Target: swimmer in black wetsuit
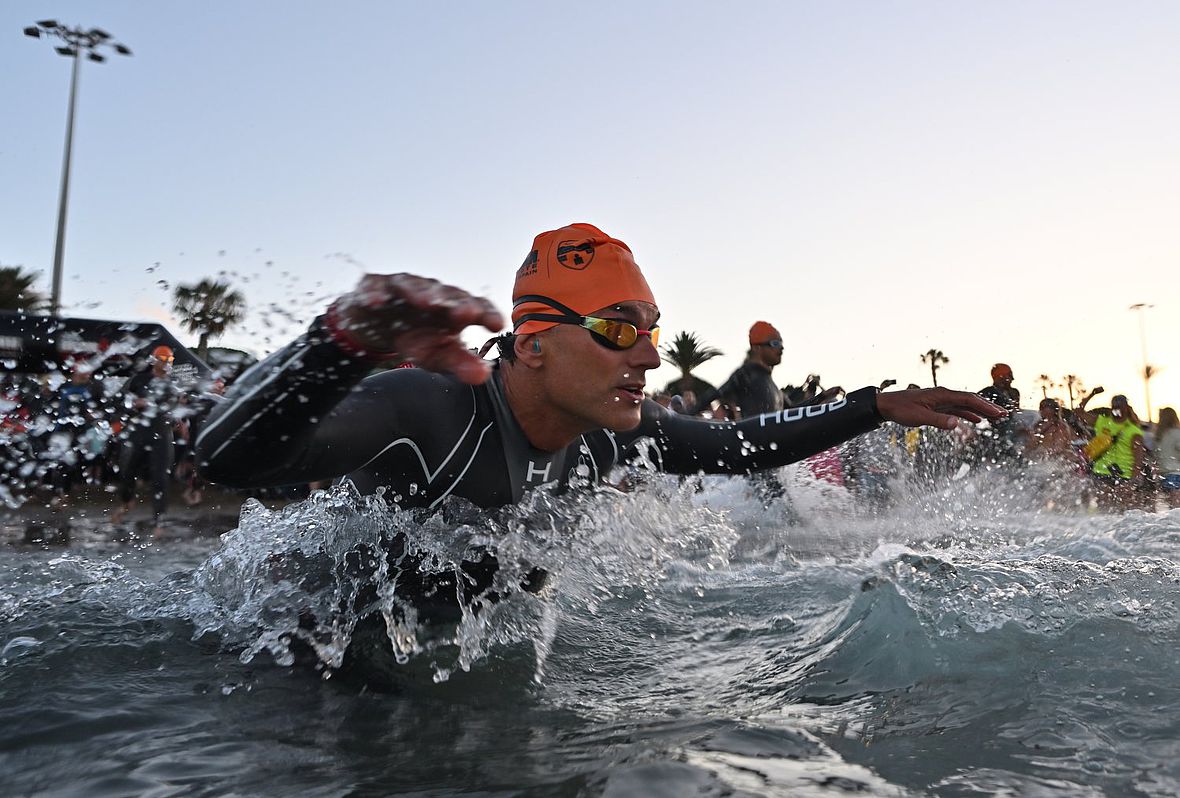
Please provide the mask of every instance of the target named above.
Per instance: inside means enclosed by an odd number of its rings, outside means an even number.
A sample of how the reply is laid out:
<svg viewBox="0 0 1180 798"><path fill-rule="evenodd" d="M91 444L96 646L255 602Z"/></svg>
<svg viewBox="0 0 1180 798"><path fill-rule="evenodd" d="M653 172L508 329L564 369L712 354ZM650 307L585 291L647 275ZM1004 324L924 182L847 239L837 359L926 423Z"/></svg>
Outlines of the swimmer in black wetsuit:
<svg viewBox="0 0 1180 798"><path fill-rule="evenodd" d="M639 454L637 442L650 439L642 454L670 473L746 473L790 463L878 426L875 389L864 389L826 405L764 414L736 423L712 422L676 414L641 396L643 365L617 375L618 388L603 388L602 414L636 415L640 423L631 429L591 428L555 448L535 446L511 408L511 376L527 366L512 354L491 366L491 378L473 387L455 377L418 368L386 371L361 381L372 361L350 356L333 340L327 320L320 318L309 333L276 355L270 368L256 369L235 387L244 394L236 401L219 407L201 435L199 449L205 473L210 479L232 485L274 485L321 480L343 475L364 494L385 486L399 506L435 508L448 496L459 496L485 508L515 503L527 489L547 483L598 483L620 461Z"/></svg>
<svg viewBox="0 0 1180 798"><path fill-rule="evenodd" d="M513 298L513 333L499 338L501 359L492 365L467 351L458 334L470 324L499 330L503 318L488 301L429 279L407 275L370 275L313 323L309 332L244 375L210 417L196 445L198 462L208 480L242 487L286 484L344 477L365 494L384 486L399 506L432 509L453 495L486 509L516 502L527 489L546 483L594 482L641 449L663 470L674 473L746 473L794 462L876 427L883 420L951 427L961 418L972 421L999 416L1003 411L974 395L940 389L879 394L871 387L826 404L765 414L735 422L716 422L677 415L644 398L646 371L656 368L659 308L628 247L589 225L578 224L539 235L517 275ZM400 356L412 359L420 368L389 371L364 379L376 362Z"/></svg>

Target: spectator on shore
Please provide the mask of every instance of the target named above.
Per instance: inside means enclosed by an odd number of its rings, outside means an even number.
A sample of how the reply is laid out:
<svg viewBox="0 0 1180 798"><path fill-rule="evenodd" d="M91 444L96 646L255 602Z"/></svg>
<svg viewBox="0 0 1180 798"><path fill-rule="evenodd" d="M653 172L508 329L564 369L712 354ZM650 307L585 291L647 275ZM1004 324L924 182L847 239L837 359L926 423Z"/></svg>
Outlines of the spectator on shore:
<svg viewBox="0 0 1180 798"><path fill-rule="evenodd" d="M1033 428L1024 450L1025 457L1036 466L1029 471L1029 476L1040 491L1047 507L1051 509L1056 506L1075 506L1085 500L1085 492L1076 478L1086 473L1085 461L1075 444L1076 436L1065 419L1061 406L1056 399L1046 398L1040 402L1039 411L1040 417Z"/></svg>
<svg viewBox="0 0 1180 798"><path fill-rule="evenodd" d="M92 380L92 368L86 364L77 364L72 371L70 380L59 388L55 408L55 430L53 436L56 441L54 456L57 462L52 477L55 506L64 501L76 480L84 478L105 445L105 438L99 429L103 396L101 385Z"/></svg>
<svg viewBox="0 0 1180 798"><path fill-rule="evenodd" d="M1180 428L1176 410L1171 407L1164 407L1159 414L1159 421L1156 428L1154 454L1164 497L1170 507L1180 507Z"/></svg>
<svg viewBox="0 0 1180 798"><path fill-rule="evenodd" d="M1144 474L1145 445L1143 431L1125 395L1114 396L1108 413L1084 410L1084 404L1097 393L1101 391L1100 387L1086 397L1077 412L1080 419L1094 430L1094 436L1086 446L1086 454L1092 464L1091 469L1101 488L1098 493L1101 503L1111 506L1128 506L1133 502L1135 490L1142 485Z"/></svg>
<svg viewBox="0 0 1180 798"><path fill-rule="evenodd" d="M1040 418L1033 428L1025 453L1033 460L1071 462L1076 460L1075 451L1073 444L1074 434L1064 419L1060 405L1056 399L1046 398L1040 402L1039 408Z"/></svg>

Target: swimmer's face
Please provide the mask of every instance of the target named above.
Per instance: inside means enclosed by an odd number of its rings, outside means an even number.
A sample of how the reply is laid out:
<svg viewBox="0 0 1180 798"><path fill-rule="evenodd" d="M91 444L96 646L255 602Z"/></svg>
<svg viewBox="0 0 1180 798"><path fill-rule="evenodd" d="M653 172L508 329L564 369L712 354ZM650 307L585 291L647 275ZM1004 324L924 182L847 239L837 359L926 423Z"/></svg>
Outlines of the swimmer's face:
<svg viewBox="0 0 1180 798"><path fill-rule="evenodd" d="M636 343L628 349L612 349L605 346L589 331L581 327L562 324L538 334L544 356L544 365L540 375L553 411L562 415L571 427L583 431L603 428L619 431L632 429L638 425L647 382L646 372L660 366L660 357L649 335L640 335ZM587 315L604 319L625 321L646 332L658 323L659 309L647 302L631 301L599 309Z"/></svg>
<svg viewBox="0 0 1180 798"><path fill-rule="evenodd" d="M753 346L758 359L763 365L773 368L781 363L783 355L782 339L773 339L780 345L776 347L771 345L771 343L761 344L757 344Z"/></svg>

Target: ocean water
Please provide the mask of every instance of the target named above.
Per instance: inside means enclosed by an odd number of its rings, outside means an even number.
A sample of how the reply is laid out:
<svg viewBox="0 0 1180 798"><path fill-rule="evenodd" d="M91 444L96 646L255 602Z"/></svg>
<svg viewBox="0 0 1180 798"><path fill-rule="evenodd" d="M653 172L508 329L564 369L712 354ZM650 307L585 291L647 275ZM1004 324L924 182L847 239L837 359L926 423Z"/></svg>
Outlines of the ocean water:
<svg viewBox="0 0 1180 798"><path fill-rule="evenodd" d="M791 490L801 522L793 525L782 505L763 506L744 480L651 478L625 492L609 489L569 497L536 492L523 506L488 514L458 504L425 521L338 489L276 512L248 502L238 527L220 536L150 545L111 542L98 530L65 548L10 547L0 553L0 789L5 796L636 796L1174 796L1180 793L1179 512L1104 514L1077 507L1048 509L1032 478L969 474L926 491L898 485L892 508L869 514L842 491L792 473ZM473 542L494 547L503 565L498 588L506 598L459 606L457 626L430 625L397 603L397 570L359 574L342 567L355 545L401 531L428 570L449 570ZM529 565L543 565L552 576L537 595L513 589ZM350 665L343 651L366 633L372 656ZM355 606L361 599L378 624L358 627Z"/></svg>

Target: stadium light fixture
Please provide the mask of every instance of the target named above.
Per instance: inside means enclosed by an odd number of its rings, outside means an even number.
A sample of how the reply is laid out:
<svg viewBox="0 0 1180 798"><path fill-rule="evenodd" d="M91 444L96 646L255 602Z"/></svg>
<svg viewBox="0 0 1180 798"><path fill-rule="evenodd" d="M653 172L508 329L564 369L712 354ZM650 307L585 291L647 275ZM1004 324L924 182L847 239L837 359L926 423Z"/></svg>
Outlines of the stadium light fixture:
<svg viewBox="0 0 1180 798"><path fill-rule="evenodd" d="M65 146L55 244L50 314L55 317L60 315L64 246L75 112L77 82L80 63L84 54L88 60L100 63L105 62L105 57L96 50L107 45L120 55L131 56L131 50L121 43L111 41L111 35L102 29L96 28L85 30L81 27L70 28L52 20L37 21L36 26L25 27L24 33L32 38L55 37L64 43L54 48L58 54L73 58L70 87Z"/></svg>

